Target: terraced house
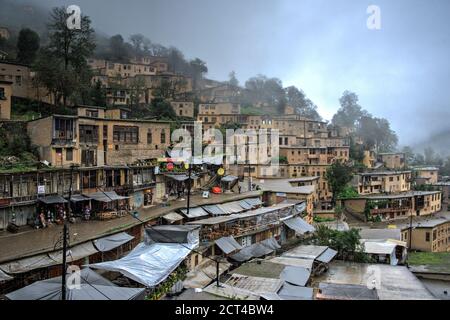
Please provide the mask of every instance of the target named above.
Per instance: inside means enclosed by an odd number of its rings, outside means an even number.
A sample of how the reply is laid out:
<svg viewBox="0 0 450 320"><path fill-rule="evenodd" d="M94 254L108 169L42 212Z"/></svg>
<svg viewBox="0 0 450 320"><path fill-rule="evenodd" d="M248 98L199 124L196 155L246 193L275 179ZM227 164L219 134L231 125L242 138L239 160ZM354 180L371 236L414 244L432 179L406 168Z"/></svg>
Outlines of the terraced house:
<svg viewBox="0 0 450 320"><path fill-rule="evenodd" d="M124 113L119 110L107 110L97 107L77 107L78 116L54 115L28 122L28 133L33 144L37 146L40 154L40 158L49 162L55 167L67 167L73 164L88 167L107 165L124 165L136 162L136 161L161 157L170 143L170 126L168 122L123 119Z"/></svg>
<svg viewBox="0 0 450 320"><path fill-rule="evenodd" d="M382 193L392 193L405 192L411 190L411 185L412 171L374 171L372 172L359 173L354 176L353 183L354 186L357 190L360 195L364 195Z"/></svg>

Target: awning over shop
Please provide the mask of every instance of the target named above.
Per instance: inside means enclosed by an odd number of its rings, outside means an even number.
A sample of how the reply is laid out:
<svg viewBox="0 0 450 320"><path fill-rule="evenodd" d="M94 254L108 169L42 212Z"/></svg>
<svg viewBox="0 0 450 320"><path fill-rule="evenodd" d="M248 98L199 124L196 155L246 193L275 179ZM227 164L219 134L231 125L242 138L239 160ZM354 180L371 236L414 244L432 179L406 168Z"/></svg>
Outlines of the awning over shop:
<svg viewBox="0 0 450 320"><path fill-rule="evenodd" d="M46 196L41 198L38 198L38 201L42 202L48 205L53 204L62 204L67 203L67 200L66 200L62 197L58 195L54 195L50 196Z"/></svg>
<svg viewBox="0 0 450 320"><path fill-rule="evenodd" d="M108 191L104 192L98 192L87 194L85 195L95 201L108 203L113 201L120 200L128 199L130 197L126 197L120 196L114 191Z"/></svg>
<svg viewBox="0 0 450 320"><path fill-rule="evenodd" d="M156 243L149 245L141 242L137 247L126 256L118 260L94 264L90 265L91 268L119 272L125 276L148 287L155 287L166 279L190 253L195 246L186 244L170 243Z"/></svg>
<svg viewBox="0 0 450 320"><path fill-rule="evenodd" d="M67 286L66 297L67 300L133 300L142 296L146 288L131 288L119 287L101 276L89 268L86 268L80 271L80 287L72 289ZM10 293L5 296L10 300L61 300L62 291L61 288L61 276L49 279L35 282L30 285Z"/></svg>
<svg viewBox="0 0 450 320"><path fill-rule="evenodd" d="M179 221L183 219L183 216L175 212L171 212L163 216L163 220L164 219L167 221L172 224L173 223Z"/></svg>
<svg viewBox="0 0 450 320"><path fill-rule="evenodd" d="M321 255L316 258L317 261L325 263L329 263L337 254L338 253L337 251L330 248L326 249Z"/></svg>
<svg viewBox="0 0 450 320"><path fill-rule="evenodd" d="M67 259L66 259L68 263L76 261L97 253L98 251L94 246L92 242L89 241L72 247L67 251ZM48 254L51 260L53 260L55 264L61 264L63 255L61 249L60 251L56 251Z"/></svg>
<svg viewBox="0 0 450 320"><path fill-rule="evenodd" d="M117 234L109 236L94 240L93 243L96 249L101 252L106 252L114 249L134 239L134 237L124 232L122 232Z"/></svg>
<svg viewBox="0 0 450 320"><path fill-rule="evenodd" d="M208 206L203 206L202 208L207 211L212 215L224 215L229 214L222 209L222 208L217 205L206 205Z"/></svg>
<svg viewBox="0 0 450 320"><path fill-rule="evenodd" d="M227 237L223 237L215 241L216 245L227 255L237 250L241 250L242 246L231 236Z"/></svg>
<svg viewBox="0 0 450 320"><path fill-rule="evenodd" d="M84 195L80 195L76 194L77 195L72 195L70 199L71 202L77 202L88 201L92 199Z"/></svg>
<svg viewBox="0 0 450 320"><path fill-rule="evenodd" d="M232 259L236 261L241 262L249 260L253 258L259 258L269 254L275 251L273 241L269 239L271 241L265 241L257 243L254 244L244 248L237 253L230 256ZM276 242L275 238L274 241Z"/></svg>
<svg viewBox="0 0 450 320"><path fill-rule="evenodd" d="M181 212L186 216L189 218L195 218L210 215L201 207L195 207L189 209L189 216L187 213L187 209L181 209Z"/></svg>
<svg viewBox="0 0 450 320"><path fill-rule="evenodd" d="M0 282L4 281L8 281L13 279L14 278L10 276L5 273L1 270L0 271Z"/></svg>
<svg viewBox="0 0 450 320"><path fill-rule="evenodd" d="M301 235L310 232L314 232L315 228L299 217L295 217L285 220L283 220L283 223L296 232Z"/></svg>
<svg viewBox="0 0 450 320"><path fill-rule="evenodd" d="M17 274L27 272L36 269L43 268L58 264L58 262L53 260L46 254L42 254L36 256L25 258L0 265L0 269L5 272L9 274Z"/></svg>

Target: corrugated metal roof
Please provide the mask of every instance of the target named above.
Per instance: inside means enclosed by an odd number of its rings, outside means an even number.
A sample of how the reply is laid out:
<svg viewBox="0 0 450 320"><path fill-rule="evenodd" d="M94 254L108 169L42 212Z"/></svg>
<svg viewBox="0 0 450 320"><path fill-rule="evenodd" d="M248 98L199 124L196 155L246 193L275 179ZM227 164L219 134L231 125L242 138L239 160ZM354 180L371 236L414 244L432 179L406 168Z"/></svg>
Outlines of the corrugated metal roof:
<svg viewBox="0 0 450 320"><path fill-rule="evenodd" d="M302 235L306 233L313 232L315 231L315 228L299 217L294 217L294 218L283 220L283 223L287 225L290 229L294 230L297 233Z"/></svg>
<svg viewBox="0 0 450 320"><path fill-rule="evenodd" d="M238 250L242 250L242 246L231 236L228 237L223 237L215 241L216 245L226 254L229 254Z"/></svg>
<svg viewBox="0 0 450 320"><path fill-rule="evenodd" d="M199 217L206 216L210 215L201 207L195 207L189 209L189 216L187 213L187 209L182 209L180 210L183 214L189 218L194 218Z"/></svg>
<svg viewBox="0 0 450 320"><path fill-rule="evenodd" d="M233 201L235 202L230 202L217 205L225 212L229 214L235 213L239 213L245 210L240 205L238 201Z"/></svg>
<svg viewBox="0 0 450 320"><path fill-rule="evenodd" d="M225 215L227 214L222 208L217 205L209 205L201 207L208 212L213 215Z"/></svg>
<svg viewBox="0 0 450 320"><path fill-rule="evenodd" d="M319 256L315 259L319 261L319 262L328 263L336 256L338 252L337 251L330 248L329 248Z"/></svg>

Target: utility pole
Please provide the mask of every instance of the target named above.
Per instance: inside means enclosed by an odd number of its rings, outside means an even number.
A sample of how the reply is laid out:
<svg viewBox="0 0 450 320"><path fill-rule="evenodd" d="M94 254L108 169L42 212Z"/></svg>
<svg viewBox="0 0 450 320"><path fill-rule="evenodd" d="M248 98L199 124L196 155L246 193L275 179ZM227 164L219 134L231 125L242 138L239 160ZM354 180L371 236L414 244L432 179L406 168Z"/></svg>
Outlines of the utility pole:
<svg viewBox="0 0 450 320"><path fill-rule="evenodd" d="M66 259L67 255L67 248L68 244L67 242L69 234L68 231L67 219L71 216L71 210L70 203L72 194L73 178L74 165L72 163L70 172L71 174L70 179L69 196L67 208L67 214L64 220L63 231L63 237L62 270L62 283L61 298L62 300L66 300L66 281L67 263Z"/></svg>
<svg viewBox="0 0 450 320"><path fill-rule="evenodd" d="M247 166L248 174L248 191L251 192L252 190L252 180L251 175L250 158L250 144L249 137L247 137L247 160L248 168Z"/></svg>
<svg viewBox="0 0 450 320"><path fill-rule="evenodd" d="M188 163L188 183L187 206L186 213L187 211L187 216L189 216L190 207L190 203L191 187L191 180L192 168L192 164L190 163Z"/></svg>

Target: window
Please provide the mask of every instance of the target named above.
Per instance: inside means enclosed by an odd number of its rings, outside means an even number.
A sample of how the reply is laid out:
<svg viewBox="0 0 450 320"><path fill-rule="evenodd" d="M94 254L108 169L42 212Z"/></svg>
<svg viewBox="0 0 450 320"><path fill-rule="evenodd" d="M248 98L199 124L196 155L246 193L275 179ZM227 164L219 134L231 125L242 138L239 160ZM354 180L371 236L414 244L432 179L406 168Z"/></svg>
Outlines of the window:
<svg viewBox="0 0 450 320"><path fill-rule="evenodd" d="M152 144L152 134L151 129L148 129L147 138L147 144Z"/></svg>
<svg viewBox="0 0 450 320"><path fill-rule="evenodd" d="M22 76L18 75L20 76L16 76L15 79L15 81L18 86L21 86L22 84Z"/></svg>
<svg viewBox="0 0 450 320"><path fill-rule="evenodd" d="M96 188L97 186L96 179L97 179L95 170L91 170L89 171L85 171L81 173L82 177L82 188L85 189Z"/></svg>
<svg viewBox="0 0 450 320"><path fill-rule="evenodd" d="M135 126L119 126L115 125L114 127L113 125L113 141L116 143L133 144L137 144L138 142L139 128Z"/></svg>
<svg viewBox="0 0 450 320"><path fill-rule="evenodd" d="M425 237L425 241L428 242L430 241L430 232L426 232Z"/></svg>
<svg viewBox="0 0 450 320"><path fill-rule="evenodd" d="M161 143L164 144L166 143L166 134L164 129L162 129L161 134Z"/></svg>
<svg viewBox="0 0 450 320"><path fill-rule="evenodd" d="M80 143L98 143L98 126L88 125L81 125L79 126L80 138Z"/></svg>
<svg viewBox="0 0 450 320"><path fill-rule="evenodd" d="M68 148L67 150L66 148L66 161L73 161L73 150L72 148Z"/></svg>
<svg viewBox="0 0 450 320"><path fill-rule="evenodd" d="M0 100L6 100L5 94L5 90L4 88L0 88Z"/></svg>
<svg viewBox="0 0 450 320"><path fill-rule="evenodd" d="M86 116L89 117L97 118L99 117L99 113L98 110L86 110Z"/></svg>

